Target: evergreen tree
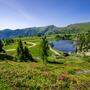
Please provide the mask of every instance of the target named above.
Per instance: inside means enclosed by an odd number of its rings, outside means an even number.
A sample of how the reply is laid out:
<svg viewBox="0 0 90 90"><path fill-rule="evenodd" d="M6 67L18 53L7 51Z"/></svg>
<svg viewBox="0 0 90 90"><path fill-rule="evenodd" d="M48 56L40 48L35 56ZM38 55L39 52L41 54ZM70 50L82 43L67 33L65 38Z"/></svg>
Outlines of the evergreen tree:
<svg viewBox="0 0 90 90"><path fill-rule="evenodd" d="M44 63L47 62L48 58L47 58L49 55L49 47L48 42L46 36L44 36L43 38L42 36L42 41L41 45L42 49L42 58Z"/></svg>
<svg viewBox="0 0 90 90"><path fill-rule="evenodd" d="M20 61L24 61L23 60L24 55L23 57L24 53L23 44L21 40L19 40L17 49L17 53L18 57L20 60Z"/></svg>
<svg viewBox="0 0 90 90"><path fill-rule="evenodd" d="M89 31L86 35L86 48L85 46L87 53L90 48L90 33Z"/></svg>
<svg viewBox="0 0 90 90"><path fill-rule="evenodd" d="M62 38L58 33L55 37L56 41L57 40L63 39Z"/></svg>
<svg viewBox="0 0 90 90"><path fill-rule="evenodd" d="M4 45L9 45L14 43L14 39L8 38L10 39L3 39L4 43Z"/></svg>
<svg viewBox="0 0 90 90"><path fill-rule="evenodd" d="M27 47L25 46L24 45L20 39L18 45L17 49L17 53L18 57L20 60L21 61L33 61L32 55L30 53Z"/></svg>
<svg viewBox="0 0 90 90"><path fill-rule="evenodd" d="M82 33L84 34L78 34L77 37L77 50L81 52L87 52L90 48L90 37L89 33L86 34Z"/></svg>
<svg viewBox="0 0 90 90"><path fill-rule="evenodd" d="M27 61L33 61L33 59L31 53L30 53L28 48L25 46L24 49L24 60Z"/></svg>
<svg viewBox="0 0 90 90"><path fill-rule="evenodd" d="M0 52L4 52L5 54L5 49L4 51L3 46L4 46L2 40L0 40Z"/></svg>

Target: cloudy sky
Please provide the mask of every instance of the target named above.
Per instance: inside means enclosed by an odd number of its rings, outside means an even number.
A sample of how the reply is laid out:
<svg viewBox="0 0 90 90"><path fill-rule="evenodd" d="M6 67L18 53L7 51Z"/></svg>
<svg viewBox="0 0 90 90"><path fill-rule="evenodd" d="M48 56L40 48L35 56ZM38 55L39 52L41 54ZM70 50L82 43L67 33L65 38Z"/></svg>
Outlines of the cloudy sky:
<svg viewBox="0 0 90 90"><path fill-rule="evenodd" d="M53 24L60 27L61 26L63 26L74 23L87 22L89 22L90 20L90 0L0 0L0 30L3 29L9 28L10 29L22 28L38 26L42 26L51 25Z"/></svg>

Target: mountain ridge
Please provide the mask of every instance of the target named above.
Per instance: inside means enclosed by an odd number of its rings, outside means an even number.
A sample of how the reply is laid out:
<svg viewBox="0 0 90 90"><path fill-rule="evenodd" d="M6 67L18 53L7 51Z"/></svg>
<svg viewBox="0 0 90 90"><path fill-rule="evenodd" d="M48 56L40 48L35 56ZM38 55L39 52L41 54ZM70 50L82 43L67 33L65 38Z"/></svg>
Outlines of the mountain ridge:
<svg viewBox="0 0 90 90"><path fill-rule="evenodd" d="M14 29L16 30L9 29L5 29L0 31L0 38L9 38L21 36L27 36L40 35L38 36L44 35L53 34L62 33L60 34L65 33L70 34L84 32L90 31L90 22L85 22L87 23L81 23L71 24L65 27L58 27L54 25L52 25L41 27L34 27L19 29Z"/></svg>

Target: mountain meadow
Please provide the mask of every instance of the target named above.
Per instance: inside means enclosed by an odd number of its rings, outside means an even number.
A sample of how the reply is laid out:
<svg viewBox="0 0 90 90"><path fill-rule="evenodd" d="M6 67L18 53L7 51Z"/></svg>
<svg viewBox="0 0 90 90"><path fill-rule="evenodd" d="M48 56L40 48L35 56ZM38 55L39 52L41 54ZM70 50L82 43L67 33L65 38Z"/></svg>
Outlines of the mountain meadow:
<svg viewBox="0 0 90 90"><path fill-rule="evenodd" d="M90 90L90 22L86 22L88 23L82 23L72 24L65 27L57 27L53 25L46 26L44 27L36 27L21 29L12 30L10 29L0 30L0 90ZM61 43L56 46L55 46L57 42ZM73 51L70 50L74 47ZM64 41L65 41L65 45L63 41ZM70 48L67 47L72 47Z"/></svg>

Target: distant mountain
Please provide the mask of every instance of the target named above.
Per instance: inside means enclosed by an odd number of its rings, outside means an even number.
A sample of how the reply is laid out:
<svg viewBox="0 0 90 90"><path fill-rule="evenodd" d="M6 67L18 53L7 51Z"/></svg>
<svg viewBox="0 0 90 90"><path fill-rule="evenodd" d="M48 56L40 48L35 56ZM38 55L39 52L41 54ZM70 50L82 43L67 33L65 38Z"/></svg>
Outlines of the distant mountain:
<svg viewBox="0 0 90 90"><path fill-rule="evenodd" d="M8 38L22 36L28 36L39 35L52 34L57 33L59 29L59 28L53 25L49 25L51 26L39 27L35 27L22 29L10 30L12 29L7 29L0 31L0 38Z"/></svg>
<svg viewBox="0 0 90 90"><path fill-rule="evenodd" d="M9 38L21 36L27 36L42 35L55 34L59 33L58 34L60 33L61 34L65 33L63 34L67 33L65 34L72 34L86 32L90 31L90 22L86 23L80 23L68 25L67 27L62 27L62 28L54 26L55 25L51 25L43 27L34 27L30 28L20 29L13 30L9 29L1 30L0 33L0 38Z"/></svg>
<svg viewBox="0 0 90 90"><path fill-rule="evenodd" d="M60 30L60 33L66 33L70 34L71 32L71 34L80 33L85 33L89 31L90 31L90 22L85 22L87 23L80 23L68 25L67 27L62 28L62 30Z"/></svg>

